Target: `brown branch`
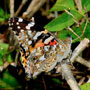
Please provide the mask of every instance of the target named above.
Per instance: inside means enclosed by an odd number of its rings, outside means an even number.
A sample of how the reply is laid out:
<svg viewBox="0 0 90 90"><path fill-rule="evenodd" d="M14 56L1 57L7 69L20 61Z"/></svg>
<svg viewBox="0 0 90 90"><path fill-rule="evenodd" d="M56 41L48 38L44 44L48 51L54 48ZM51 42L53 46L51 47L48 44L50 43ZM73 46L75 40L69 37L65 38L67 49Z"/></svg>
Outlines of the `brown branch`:
<svg viewBox="0 0 90 90"><path fill-rule="evenodd" d="M79 55L88 45L90 41L86 38L85 39L80 42L80 43L75 49L72 54L70 61L73 63L77 57L78 55L79 57Z"/></svg>
<svg viewBox="0 0 90 90"><path fill-rule="evenodd" d="M85 77L81 78L81 79L78 84L80 87L81 83L82 85L85 79Z"/></svg>
<svg viewBox="0 0 90 90"><path fill-rule="evenodd" d="M69 69L67 64L66 63L62 63L61 66L61 70L63 78L64 77L71 89L72 90L80 90L80 89L75 79L72 74L70 69Z"/></svg>
<svg viewBox="0 0 90 90"><path fill-rule="evenodd" d="M43 76L42 79L44 86L44 90L47 90L46 87L45 81Z"/></svg>
<svg viewBox="0 0 90 90"><path fill-rule="evenodd" d="M86 36L85 36L82 28L78 20L77 17L74 16L72 13L69 12L68 10L65 9L64 11L67 13L68 15L72 16L73 18L75 18L73 19L75 23L76 22L79 26L83 35L86 38ZM75 19L75 20L74 19Z"/></svg>
<svg viewBox="0 0 90 90"><path fill-rule="evenodd" d="M84 34L88 23L88 20L87 19L83 32ZM80 38L84 35L82 34L81 36L80 34ZM77 38L72 41L79 39Z"/></svg>
<svg viewBox="0 0 90 90"><path fill-rule="evenodd" d="M79 11L82 12L82 9L81 0L74 0L77 6Z"/></svg>
<svg viewBox="0 0 90 90"><path fill-rule="evenodd" d="M74 30L72 30L69 26L67 29L77 36L80 40L81 40L80 36L75 33Z"/></svg>
<svg viewBox="0 0 90 90"><path fill-rule="evenodd" d="M19 52L18 50L15 57L15 62L17 66L18 62Z"/></svg>
<svg viewBox="0 0 90 90"><path fill-rule="evenodd" d="M16 64L14 62L10 63L9 62L5 62L3 66L0 66L0 70L1 72L9 66L9 65L16 66Z"/></svg>
<svg viewBox="0 0 90 90"><path fill-rule="evenodd" d="M14 0L10 0L10 17L14 17Z"/></svg>
<svg viewBox="0 0 90 90"><path fill-rule="evenodd" d="M38 9L47 1L45 0L32 0L32 1L25 12L23 13L22 17L24 18L28 17L26 18L31 18L34 14L34 13L38 11Z"/></svg>
<svg viewBox="0 0 90 90"><path fill-rule="evenodd" d="M76 59L77 62L84 65L85 66L90 68L90 62L85 60L86 59L81 58L83 57L78 56Z"/></svg>
<svg viewBox="0 0 90 90"><path fill-rule="evenodd" d="M27 1L28 0L22 0L22 1L19 7L15 13L15 17L16 15L17 17L20 12L22 8L25 4Z"/></svg>

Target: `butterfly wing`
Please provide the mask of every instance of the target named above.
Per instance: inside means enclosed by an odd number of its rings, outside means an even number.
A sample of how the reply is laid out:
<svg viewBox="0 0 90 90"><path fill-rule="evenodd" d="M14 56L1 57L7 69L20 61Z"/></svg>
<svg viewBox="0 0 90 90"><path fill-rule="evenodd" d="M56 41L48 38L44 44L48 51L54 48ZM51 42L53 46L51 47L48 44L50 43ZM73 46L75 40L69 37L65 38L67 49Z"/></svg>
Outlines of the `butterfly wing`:
<svg viewBox="0 0 90 90"><path fill-rule="evenodd" d="M36 24L32 20L30 21L25 20L21 18L17 18L17 17L15 18L10 18L9 21L9 25L15 33L15 35L16 35L19 42L20 48L21 50L20 51L22 58L22 63L25 69L25 71L28 75L28 77L33 77L42 72L43 71L47 72L53 69L55 66L57 62L61 62L59 61L66 57L69 52L68 53L64 53L66 52L70 49L67 48L69 48L64 42L60 40L59 42L50 32L47 31L47 30ZM57 59L57 55L59 55L60 58Z"/></svg>

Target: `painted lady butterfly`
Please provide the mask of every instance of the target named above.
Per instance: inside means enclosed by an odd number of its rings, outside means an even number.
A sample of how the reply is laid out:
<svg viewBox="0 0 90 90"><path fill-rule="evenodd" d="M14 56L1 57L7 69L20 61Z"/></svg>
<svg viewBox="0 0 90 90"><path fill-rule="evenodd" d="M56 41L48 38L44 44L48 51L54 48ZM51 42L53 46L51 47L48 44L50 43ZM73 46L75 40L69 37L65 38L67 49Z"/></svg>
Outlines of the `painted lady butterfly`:
<svg viewBox="0 0 90 90"><path fill-rule="evenodd" d="M35 23L31 18L31 21L28 21L21 18L15 17L14 18L10 18L8 22L9 22L9 26L11 27L17 38L19 42L21 57L22 55L22 62L24 69L25 67L25 72L26 72L29 78L34 77L40 73L44 71L47 72L51 71L55 67L58 62L60 63L63 59L67 58L68 54L69 54L71 49L70 50L71 46L71 38L69 38L64 41L57 39L52 33L48 32L49 31L36 24Z"/></svg>

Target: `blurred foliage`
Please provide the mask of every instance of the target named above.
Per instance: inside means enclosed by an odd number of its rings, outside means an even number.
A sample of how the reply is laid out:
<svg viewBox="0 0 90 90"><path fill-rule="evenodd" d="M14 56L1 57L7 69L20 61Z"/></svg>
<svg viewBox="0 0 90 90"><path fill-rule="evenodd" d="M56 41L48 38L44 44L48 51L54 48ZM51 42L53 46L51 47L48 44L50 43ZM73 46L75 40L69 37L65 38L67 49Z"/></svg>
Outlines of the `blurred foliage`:
<svg viewBox="0 0 90 90"><path fill-rule="evenodd" d="M90 83L86 83L80 86L81 90L90 90Z"/></svg>
<svg viewBox="0 0 90 90"><path fill-rule="evenodd" d="M0 43L0 65L3 65L4 64L3 61L4 58L6 53L8 52L8 47L9 45L4 43Z"/></svg>
<svg viewBox="0 0 90 90"><path fill-rule="evenodd" d="M54 32L57 31L59 33L58 36L59 37L62 39L64 39L68 36L72 36L74 40L75 39L78 38L70 31L65 28L70 27L72 27L75 33L76 32L79 36L82 35L80 27L77 28L75 25L75 21L74 21L75 19L78 23L83 17L85 19L84 23L81 24L82 30L84 29L86 20L89 18L85 17L85 14L90 11L90 0L81 0L82 4L82 12L79 12L79 11L74 4L74 0L65 0L67 1L61 0L57 0L55 5L51 8L50 12L55 11L59 12L60 11L68 10L70 14L68 14L65 12L64 12L59 16L47 24L47 25L44 27L50 31ZM89 30L90 26L89 28L90 22L88 22L88 24L84 33L87 38L90 39L90 32ZM79 40L80 39L76 40L73 42L81 41ZM73 15L70 15L71 14Z"/></svg>
<svg viewBox="0 0 90 90"><path fill-rule="evenodd" d="M46 28L50 31L59 31L64 30L62 29L69 27L67 26L72 26L70 25L74 24L73 17L67 14L68 13L63 13L63 14L59 16L55 19L53 20L47 25L44 27ZM71 13L79 19L82 17L80 13L76 10L71 10L70 13Z"/></svg>
<svg viewBox="0 0 90 90"><path fill-rule="evenodd" d="M53 7L52 7L50 11L64 11L64 9L70 10L68 9L74 9L74 4L73 0L64 0L66 1L62 0L57 0L57 1Z"/></svg>
<svg viewBox="0 0 90 90"><path fill-rule="evenodd" d="M0 65L3 65L4 64L4 60L3 62L4 58L7 62L11 63L13 60L11 54L11 52L10 54L8 50L9 44L1 43L0 44Z"/></svg>
<svg viewBox="0 0 90 90"><path fill-rule="evenodd" d="M52 81L58 84L62 84L62 83L59 79L55 78L52 78Z"/></svg>
<svg viewBox="0 0 90 90"><path fill-rule="evenodd" d="M2 78L0 78L0 88L10 90L18 90L19 89L20 90L21 88L21 87L17 80L12 76L10 74L8 71L5 71Z"/></svg>
<svg viewBox="0 0 90 90"><path fill-rule="evenodd" d="M0 9L0 22L4 21L10 17L10 14L9 14L2 9L1 7Z"/></svg>
<svg viewBox="0 0 90 90"><path fill-rule="evenodd" d="M63 31L59 32L58 37L64 39L69 36L71 35L73 39L77 38L76 40L73 40L73 42L79 41L79 39L78 39L76 35L74 35L71 31L67 30L61 30ZM81 27L77 27L73 26L72 28L76 34L77 33L79 36L82 35L81 38L84 39L84 35L83 37L82 32L80 28ZM89 21L85 30L84 34L89 40L90 38L90 33L89 35L90 31L90 23ZM81 28L82 26L82 29L83 31L86 23L84 23L86 22L82 23Z"/></svg>

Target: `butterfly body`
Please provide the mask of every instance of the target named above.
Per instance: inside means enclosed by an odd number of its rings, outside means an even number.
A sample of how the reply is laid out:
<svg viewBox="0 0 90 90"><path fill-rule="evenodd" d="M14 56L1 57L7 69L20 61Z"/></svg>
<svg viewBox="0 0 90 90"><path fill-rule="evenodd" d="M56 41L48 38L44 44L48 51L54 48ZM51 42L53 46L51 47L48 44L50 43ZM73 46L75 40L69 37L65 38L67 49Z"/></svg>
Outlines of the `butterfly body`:
<svg viewBox="0 0 90 90"><path fill-rule="evenodd" d="M28 77L33 77L44 71L46 72L50 71L56 66L57 62L61 62L61 60L67 57L70 52L71 40L72 39L66 39L68 40L64 42L64 41L57 39L55 39L57 38L45 29L36 24L31 20L30 22L25 20L21 18L17 18L17 17L15 18L10 18L9 21L9 25L15 33L16 36L19 42L21 57L22 55L22 62L23 66L25 69L25 71L28 75Z"/></svg>

